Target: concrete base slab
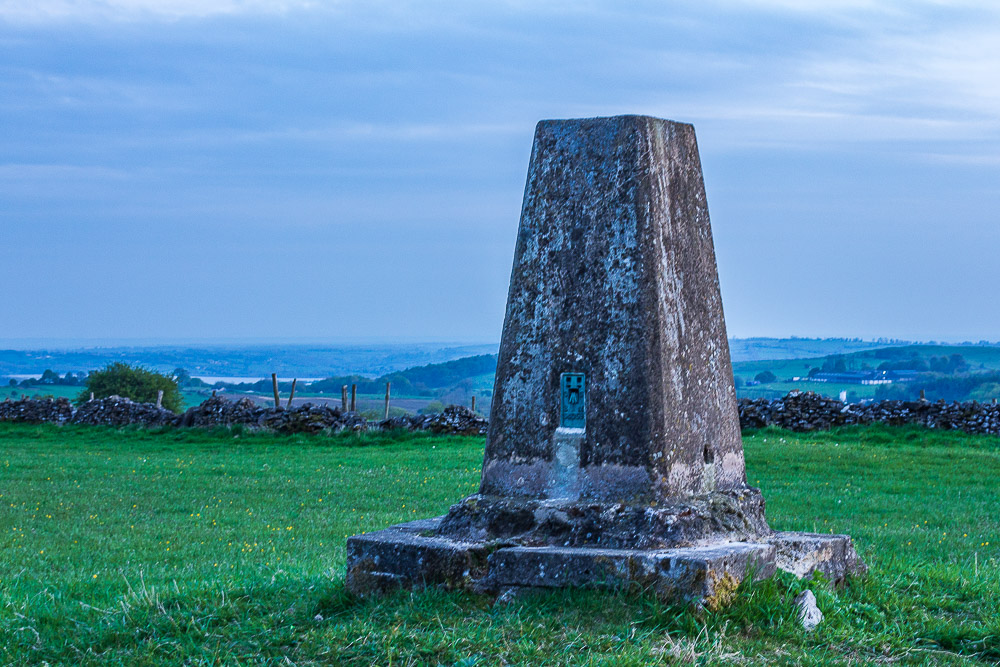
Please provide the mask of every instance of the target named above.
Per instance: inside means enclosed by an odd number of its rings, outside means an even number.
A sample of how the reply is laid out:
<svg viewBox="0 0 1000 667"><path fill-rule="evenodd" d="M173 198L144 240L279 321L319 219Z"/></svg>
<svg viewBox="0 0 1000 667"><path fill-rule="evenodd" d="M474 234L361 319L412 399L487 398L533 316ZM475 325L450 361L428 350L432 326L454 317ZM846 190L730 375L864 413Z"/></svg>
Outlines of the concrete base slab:
<svg viewBox="0 0 1000 667"><path fill-rule="evenodd" d="M493 593L513 588L616 587L635 585L651 589L665 599L715 604L732 592L747 575L757 580L771 577L779 568L803 577L821 571L831 582L840 583L847 575L865 572L848 536L799 533L774 533L769 539L753 542L729 542L665 549L617 549L582 546L521 546L509 541L467 541L438 535L441 518L399 524L378 532L353 536L347 541L347 588L357 595L377 594L395 588L415 588L433 586Z"/></svg>
<svg viewBox="0 0 1000 667"><path fill-rule="evenodd" d="M828 534L787 532L777 532L767 541L776 547L777 563L778 568L793 573L799 578L810 577L819 572L830 582L835 585L841 584L847 576L867 573L867 567L859 558L849 536Z"/></svg>

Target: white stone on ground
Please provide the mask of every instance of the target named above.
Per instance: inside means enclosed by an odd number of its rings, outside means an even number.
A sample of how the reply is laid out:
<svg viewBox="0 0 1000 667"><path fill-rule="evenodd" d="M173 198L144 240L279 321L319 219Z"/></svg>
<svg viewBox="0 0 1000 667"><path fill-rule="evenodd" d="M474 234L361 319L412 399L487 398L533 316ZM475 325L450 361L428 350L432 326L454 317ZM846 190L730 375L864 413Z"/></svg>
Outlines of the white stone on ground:
<svg viewBox="0 0 1000 667"><path fill-rule="evenodd" d="M808 632L814 630L823 619L823 615L817 605L816 598L812 591L806 590L795 598L794 603L798 611L798 618L804 629Z"/></svg>

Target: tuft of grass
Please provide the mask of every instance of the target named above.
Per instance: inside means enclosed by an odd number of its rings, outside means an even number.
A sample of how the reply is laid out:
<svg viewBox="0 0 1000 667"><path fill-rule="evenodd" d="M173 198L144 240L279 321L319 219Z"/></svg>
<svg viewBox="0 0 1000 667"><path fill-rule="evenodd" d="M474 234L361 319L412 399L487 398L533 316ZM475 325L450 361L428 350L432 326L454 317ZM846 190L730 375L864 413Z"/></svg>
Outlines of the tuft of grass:
<svg viewBox="0 0 1000 667"><path fill-rule="evenodd" d="M872 572L837 592L783 573L765 582L742 583L730 604L713 611L664 604L645 591L555 591L496 606L481 596L440 591L402 592L377 600L354 598L342 586L346 536L440 513L478 486L483 440L407 433L276 436L239 429L115 429L0 424L0 664L422 664L437 665L564 664L817 664L873 662L955 664L1000 662L1000 519L996 510L1000 449L997 438L891 427L855 428L805 435L770 429L745 434L748 480L765 491L769 520L776 529L850 533ZM806 587L814 591L826 620L809 635L798 626L791 600Z"/></svg>

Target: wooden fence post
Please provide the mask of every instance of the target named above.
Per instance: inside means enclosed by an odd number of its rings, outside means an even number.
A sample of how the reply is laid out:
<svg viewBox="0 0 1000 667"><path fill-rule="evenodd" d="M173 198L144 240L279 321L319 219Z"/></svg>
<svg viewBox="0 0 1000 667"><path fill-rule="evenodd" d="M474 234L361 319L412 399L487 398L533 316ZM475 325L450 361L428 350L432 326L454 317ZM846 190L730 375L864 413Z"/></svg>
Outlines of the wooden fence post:
<svg viewBox="0 0 1000 667"><path fill-rule="evenodd" d="M294 378L292 384L290 394L287 404L287 409L291 409L292 405L292 401L294 397L295 390L297 382L297 378Z"/></svg>
<svg viewBox="0 0 1000 667"><path fill-rule="evenodd" d="M342 412L346 413L348 410L348 385L342 385L342 402L341 409L342 407Z"/></svg>
<svg viewBox="0 0 1000 667"><path fill-rule="evenodd" d="M385 400L384 415L384 419L389 419L390 395L390 382L386 382Z"/></svg>
<svg viewBox="0 0 1000 667"><path fill-rule="evenodd" d="M272 373L272 382L274 398L274 405L275 409L280 409L280 401L278 383L275 373Z"/></svg>
<svg viewBox="0 0 1000 667"><path fill-rule="evenodd" d="M350 411L352 412L356 412L357 406L356 400L357 392L357 384L351 384Z"/></svg>

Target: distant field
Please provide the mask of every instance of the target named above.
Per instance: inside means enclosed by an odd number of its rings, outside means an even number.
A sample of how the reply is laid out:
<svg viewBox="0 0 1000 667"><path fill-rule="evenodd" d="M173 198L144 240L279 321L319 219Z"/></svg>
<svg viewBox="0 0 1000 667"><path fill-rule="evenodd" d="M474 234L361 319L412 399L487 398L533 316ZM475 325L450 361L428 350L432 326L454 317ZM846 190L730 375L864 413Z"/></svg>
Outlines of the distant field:
<svg viewBox="0 0 1000 667"><path fill-rule="evenodd" d="M737 388L737 397L750 399L763 398L774 399L784 397L792 390L805 391L812 391L828 397L839 398L840 391L846 391L851 400L871 399L875 392L875 387L870 385L843 384L837 383L791 382L775 382L754 386Z"/></svg>
<svg viewBox="0 0 1000 667"><path fill-rule="evenodd" d="M806 379L796 382L785 381L796 376L805 378L811 368L823 366L824 357L794 359L767 359L733 362L734 375L744 380L751 380L759 373L766 371L773 372L779 381L763 385L737 387L737 395L742 398L774 398L785 395L792 390L812 391L831 397L838 397L841 391L853 392L860 399L873 397L876 386L812 382ZM946 357L959 353L970 366L971 372L983 372L1000 369L1000 347L977 346L906 345L892 347L892 352L899 355L898 359L906 359L916 353L926 360L933 356ZM874 369L889 359L878 356L877 350L871 349L844 354L844 358L849 369L858 370L865 364ZM885 346L877 349L885 351Z"/></svg>
<svg viewBox="0 0 1000 667"><path fill-rule="evenodd" d="M84 387L74 386L45 385L36 387L14 387L4 386L0 387L0 400L10 399L15 400L25 396L31 397L50 396L58 398L67 398L74 401L83 389Z"/></svg>
<svg viewBox="0 0 1000 667"><path fill-rule="evenodd" d="M290 344L246 345L211 345L197 346L167 345L124 347L93 347L84 349L12 350L0 349L0 374L40 374L48 368L63 374L67 371L88 371L101 368L112 362L137 363L161 372L168 373L181 366L194 376L246 376L264 378L275 372L281 377L325 377L355 373L375 377L382 374L424 364L437 363L473 355L496 353L496 344L417 343L407 344L326 344Z"/></svg>
<svg viewBox="0 0 1000 667"><path fill-rule="evenodd" d="M343 589L344 545L347 535L438 513L477 487L483 440L412 435L278 436L240 432L150 431L0 424L0 664L427 664L431 665L737 663L826 664L837 662L996 664L1000 659L1000 518L996 510L996 481L1000 476L998 439L909 429L857 428L803 437L769 429L745 437L749 481L763 488L772 527L783 529L849 532L872 572L838 593L785 576L744 589L735 606L713 614L665 606L643 593L560 592L494 608L485 598L431 591L366 601L351 598ZM815 590L826 618L814 634L805 634L795 622L790 599L806 586Z"/></svg>
<svg viewBox="0 0 1000 667"><path fill-rule="evenodd" d="M816 339L794 338L790 339L768 338L729 339L731 358L735 362L825 357L834 354L847 354L865 350L888 347L890 344L883 342L849 340L845 339Z"/></svg>
<svg viewBox="0 0 1000 667"><path fill-rule="evenodd" d="M902 359L909 358L914 352L925 358L961 354L974 370L993 370L1000 369L1000 347L911 345L894 347L893 352L900 355ZM825 356L794 359L788 358L733 362L734 373L750 379L759 372L770 370L780 379L806 375L811 368L821 366ZM867 350L844 355L849 368L859 369L864 362L873 368L889 359L877 357L876 350Z"/></svg>
<svg viewBox="0 0 1000 667"><path fill-rule="evenodd" d="M849 369L861 369L863 364L875 369L886 359L886 351L904 359L916 353L926 359L961 354L968 363L972 373L1000 370L1000 347L971 345L887 345L868 342L831 339L734 339L730 341L734 375L744 381L736 387L739 398L778 398L793 390L811 391L837 398L841 391L847 391L851 401L874 397L876 386L818 383L807 380L789 381L794 377L806 378L811 368L821 367L828 355L842 354ZM401 384L434 395L424 396L401 393L395 382L392 397L396 407L412 413L435 401L468 405L472 396L476 396L480 410L486 413L495 380L492 372L480 373L481 366L474 375L454 374L438 385ZM374 359L364 360L365 349L351 349L336 363L344 365L352 358L362 369L423 355L446 357L459 352L483 348L409 349L402 345L398 350L390 347L376 351ZM293 348L290 354L297 364L319 363L315 367L299 366L301 377L316 376L325 363L322 350ZM30 389L0 387L0 399L21 394L76 397L77 388L47 385ZM312 393L300 382L297 397L304 400L339 402L339 392ZM184 390L185 408L198 404L210 395L210 390ZM363 410L381 409L384 394L365 393L362 400ZM749 387L744 384L763 371L770 371L778 378L777 382ZM18 351L24 363L34 354L46 364L55 364L59 358ZM271 400L270 388L266 388L255 395L263 401ZM146 363L142 350L135 350L135 360ZM177 352L156 348L156 355L169 355ZM187 350L194 360L205 351ZM238 356L238 347L224 353ZM0 351L0 371L3 367L4 352ZM56 366L60 374L70 369ZM410 368L407 373L419 371L423 368ZM228 395L237 398L242 394L235 392ZM976 396L985 401L993 396ZM372 392L371 381L365 391ZM256 356L264 353L260 350L254 350ZM287 400L287 389L281 393ZM294 374L283 376L286 381Z"/></svg>

